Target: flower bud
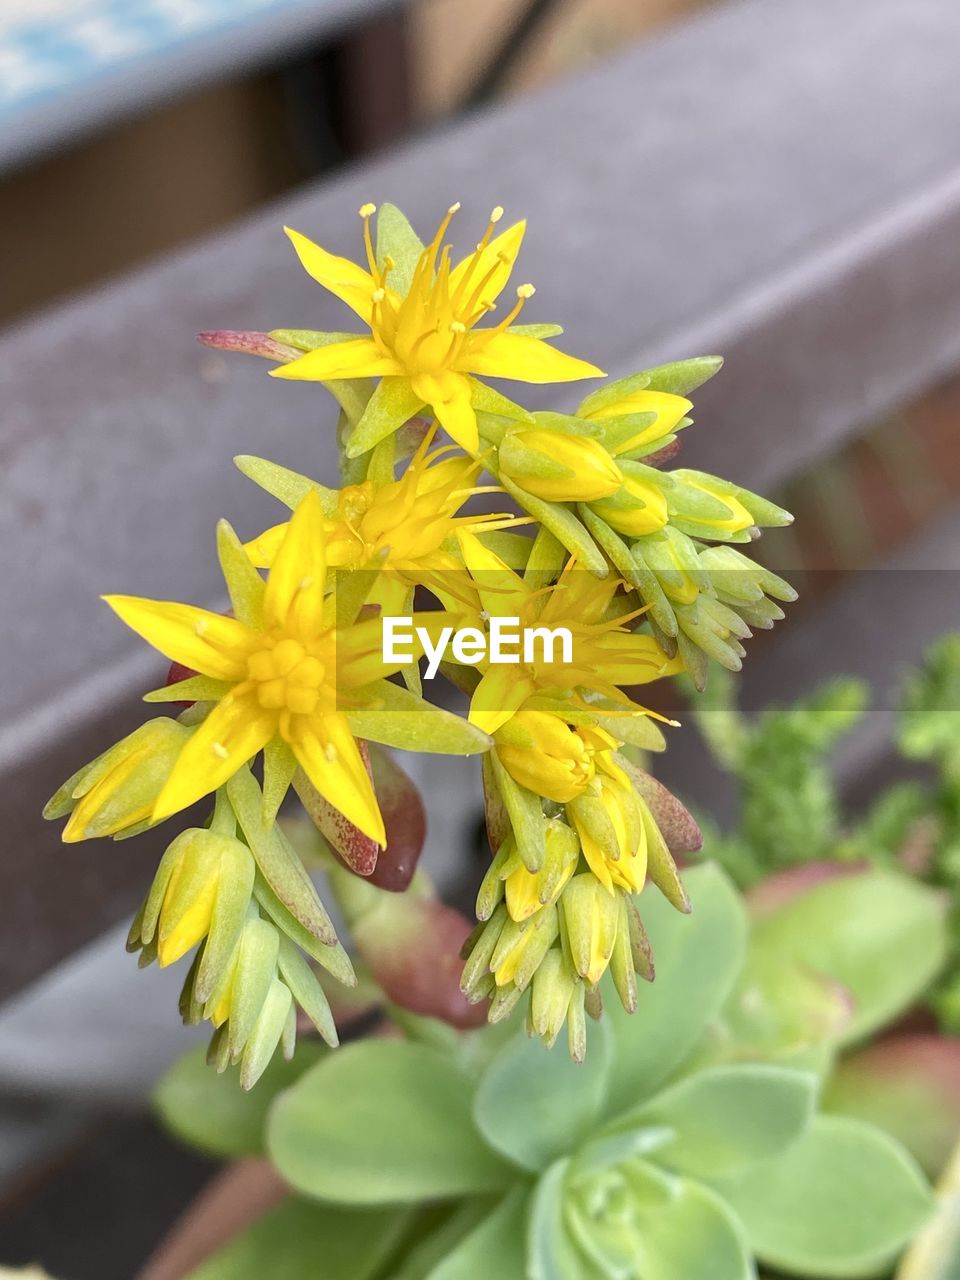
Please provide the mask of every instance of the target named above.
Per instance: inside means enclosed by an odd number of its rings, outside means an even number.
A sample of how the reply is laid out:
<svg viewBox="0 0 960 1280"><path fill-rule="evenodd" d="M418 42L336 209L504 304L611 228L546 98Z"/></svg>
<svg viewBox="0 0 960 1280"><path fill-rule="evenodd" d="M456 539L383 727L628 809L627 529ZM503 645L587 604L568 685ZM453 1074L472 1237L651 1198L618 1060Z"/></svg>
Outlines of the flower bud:
<svg viewBox="0 0 960 1280"><path fill-rule="evenodd" d="M565 1024L570 1003L579 978L560 948L552 948L544 958L532 981L529 1015L529 1027L532 1032L542 1038L548 1047L552 1047Z"/></svg>
<svg viewBox="0 0 960 1280"><path fill-rule="evenodd" d="M614 530L632 536L641 536L656 532L668 523L668 507L667 500L660 488L651 482L627 475L623 480L623 485L614 495L592 504L592 509Z"/></svg>
<svg viewBox="0 0 960 1280"><path fill-rule="evenodd" d="M558 716L544 711L526 709L518 712L496 734L496 751L501 762L516 782L539 795L563 803L571 800L589 785L595 774L594 758L597 751L608 750L615 746L615 740L604 731L590 726L572 727Z"/></svg>
<svg viewBox="0 0 960 1280"><path fill-rule="evenodd" d="M620 920L619 895L604 886L592 872L584 872L573 877L565 889L560 901L564 931L573 965L579 975L591 986L598 982L607 968L614 950Z"/></svg>
<svg viewBox="0 0 960 1280"><path fill-rule="evenodd" d="M648 846L647 832L643 820L642 804L624 775L618 770L619 778L605 775L600 778L598 792L585 794L569 805L569 813L579 836L584 855L593 873L602 885L610 891L616 886L633 893L641 892L646 878Z"/></svg>
<svg viewBox="0 0 960 1280"><path fill-rule="evenodd" d="M166 782L181 751L194 730L168 717L159 717L145 723L70 778L44 807L44 818L53 819L71 814L62 834L65 843L91 838L132 833L133 829L149 827L156 800Z"/></svg>
<svg viewBox="0 0 960 1280"><path fill-rule="evenodd" d="M497 987L515 986L518 991L524 990L529 983L543 958L558 936L559 930L559 920L556 906L548 906L528 921L520 923L508 918L505 922L489 963L489 967L494 976Z"/></svg>
<svg viewBox="0 0 960 1280"><path fill-rule="evenodd" d="M576 868L580 850L579 841L575 832L563 821L554 818L545 825L546 852L542 867L533 874L525 867L517 852L505 867L505 899L510 918L521 923L549 904L555 902Z"/></svg>
<svg viewBox="0 0 960 1280"><path fill-rule="evenodd" d="M685 397L653 390L642 390L629 393L586 412L583 416L592 421L631 417L654 414L653 420L632 429L611 448L616 456L648 449L674 432L693 406L691 401Z"/></svg>
<svg viewBox="0 0 960 1280"><path fill-rule="evenodd" d="M756 524L755 517L738 495L742 492L737 487L709 474L688 470L678 470L671 473L675 483L671 496L671 515L691 526L687 531L693 536L731 537L743 533Z"/></svg>
<svg viewBox="0 0 960 1280"><path fill-rule="evenodd" d="M606 449L597 441L587 437L540 429L522 429L507 433L499 447L499 467L501 474L528 492L544 500L558 502L589 502L615 493L622 483L620 470Z"/></svg>
<svg viewBox="0 0 960 1280"><path fill-rule="evenodd" d="M158 961L163 968L173 963L204 939L209 938L195 981L196 998L205 1001L228 964L244 924L254 884L255 864L249 848L237 839L210 830L193 828L181 833L168 848L158 868L154 883L144 904L140 925L140 942L147 946L155 941Z"/></svg>

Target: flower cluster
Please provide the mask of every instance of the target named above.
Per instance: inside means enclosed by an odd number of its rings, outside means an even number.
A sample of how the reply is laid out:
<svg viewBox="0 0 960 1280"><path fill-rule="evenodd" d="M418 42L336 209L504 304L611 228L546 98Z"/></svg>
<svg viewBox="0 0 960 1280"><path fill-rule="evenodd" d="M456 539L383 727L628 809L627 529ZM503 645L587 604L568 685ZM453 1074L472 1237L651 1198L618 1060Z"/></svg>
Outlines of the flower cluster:
<svg viewBox="0 0 960 1280"><path fill-rule="evenodd" d="M635 902L649 880L682 912L689 907L672 854L697 847L697 828L681 805L641 767L644 752L664 749L660 714L633 701L633 688L685 671L702 684L708 657L737 668L751 627L773 625L793 591L735 547L790 519L782 509L728 482L691 470L661 470L689 421L689 393L719 368L718 359L691 360L633 375L587 395L574 414L528 411L482 381L486 376L542 385L603 376L600 369L551 345L559 326L517 323L534 286L522 283L499 322L493 319L524 238L523 222L498 233L499 207L474 251L454 266L446 240L455 205L425 246L397 208L371 206L361 208L366 266L335 256L294 231L287 232L307 273L356 313L364 332L351 334L299 330L201 335L206 344L268 357L275 377L321 382L339 403L340 487L333 488L260 457L237 458L239 469L288 508L289 517L246 542L221 521L216 545L232 608L227 615L180 603L108 595L118 617L173 662L167 683L145 701L172 704L174 714L153 719L68 780L46 808L47 817L68 817L63 839L133 835L212 797L212 813L171 842L129 937L143 961L169 965L193 951L180 1006L185 1020L212 1022L211 1062L240 1064L243 1087L252 1086L278 1046L292 1053L299 1006L328 1042L337 1040L330 1008L307 958L347 985L356 980L349 960L278 814L291 787L341 867L330 883L342 901L350 873L395 891L409 885L423 838L412 839L413 785L375 746L481 757L492 859L478 896L478 927L465 946L462 991L497 1021L529 993L529 1027L551 1045L566 1024L574 1057L585 1052L584 1016L600 1014L599 982L608 968L625 1009L637 1005L636 975L653 978L653 960ZM464 627L483 637L497 619L516 621L534 635L565 631L569 652L535 651L505 662L453 654L440 669L470 700L465 718L427 701L417 661L391 660L383 643L383 618L409 615L415 634L432 641Z"/></svg>

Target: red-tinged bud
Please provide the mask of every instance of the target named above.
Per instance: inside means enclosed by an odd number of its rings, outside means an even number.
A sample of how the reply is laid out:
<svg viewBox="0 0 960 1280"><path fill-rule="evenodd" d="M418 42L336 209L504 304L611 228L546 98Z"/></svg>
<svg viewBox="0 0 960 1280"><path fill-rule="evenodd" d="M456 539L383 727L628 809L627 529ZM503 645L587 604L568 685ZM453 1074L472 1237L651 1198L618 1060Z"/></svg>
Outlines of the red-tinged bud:
<svg viewBox="0 0 960 1280"><path fill-rule="evenodd" d="M799 865L766 877L744 895L751 916L756 919L772 914L825 882L845 876L862 874L870 869L870 864L865 861L853 862L842 862L822 860Z"/></svg>
<svg viewBox="0 0 960 1280"><path fill-rule="evenodd" d="M960 1040L931 1034L921 1035L900 1035L875 1043L839 1063L825 1089L823 1109L860 1118L880 1127L904 1144L932 1179L938 1177L960 1135Z"/></svg>
<svg viewBox="0 0 960 1280"><path fill-rule="evenodd" d="M354 923L351 932L358 951L388 999L410 1012L439 1019L461 1029L470 1029L486 1022L486 1006L470 1004L460 989L463 962L459 953L473 925L461 913L432 898L384 895L376 907Z"/></svg>
<svg viewBox="0 0 960 1280"><path fill-rule="evenodd" d="M197 339L201 344L213 349L255 355L282 363L288 363L302 355L302 351L293 346L279 341L266 332L252 331L215 330L198 333Z"/></svg>
<svg viewBox="0 0 960 1280"><path fill-rule="evenodd" d="M399 893L407 889L415 873L425 841L427 825L424 805L416 785L386 750L371 745L370 756L374 785L387 833L387 846L380 853L375 867L369 878L371 882L380 888Z"/></svg>
<svg viewBox="0 0 960 1280"><path fill-rule="evenodd" d="M482 758L482 778L486 829L491 852L496 855L512 830L509 819L496 779L491 757L492 753L487 753Z"/></svg>
<svg viewBox="0 0 960 1280"><path fill-rule="evenodd" d="M701 850L703 843L703 836L697 823L689 811L673 793L654 777L631 762L625 762L624 767L636 790L646 803L662 835L671 854L689 853Z"/></svg>
<svg viewBox="0 0 960 1280"><path fill-rule="evenodd" d="M385 750L358 739L360 751L373 782L386 829L387 843L384 849L362 832L312 786L301 771L296 776L294 786L309 816L327 841L338 860L349 870L381 888L400 893L406 889L415 873L426 835L426 815L421 798L414 783Z"/></svg>

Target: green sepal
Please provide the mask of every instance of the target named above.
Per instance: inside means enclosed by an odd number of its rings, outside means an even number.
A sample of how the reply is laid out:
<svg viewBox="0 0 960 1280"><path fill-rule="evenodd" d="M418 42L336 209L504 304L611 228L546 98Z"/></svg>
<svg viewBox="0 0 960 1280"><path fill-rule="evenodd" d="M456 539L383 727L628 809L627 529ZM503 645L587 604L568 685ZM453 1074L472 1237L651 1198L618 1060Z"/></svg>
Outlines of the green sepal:
<svg viewBox="0 0 960 1280"><path fill-rule="evenodd" d="M351 988L357 986L357 979L351 961L341 943L337 941L332 945L325 944L303 926L288 910L259 872L254 883L254 898L263 911L286 936L342 984Z"/></svg>
<svg viewBox="0 0 960 1280"><path fill-rule="evenodd" d="M414 392L409 378L388 376L381 378L355 427L348 433L346 443L346 457L355 460L370 450L382 440L396 431L419 412L423 407L424 401Z"/></svg>
<svg viewBox="0 0 960 1280"><path fill-rule="evenodd" d="M247 766L235 774L227 784L227 793L241 827L263 877L286 908L317 940L327 946L336 944L335 930L311 880L278 826L264 824L262 795L259 786Z"/></svg>
<svg viewBox="0 0 960 1280"><path fill-rule="evenodd" d="M502 765L494 750L484 758L489 762L495 784L509 819L521 859L529 871L537 872L543 864L545 856L545 818L543 812L541 798L517 783Z"/></svg>
<svg viewBox="0 0 960 1280"><path fill-rule="evenodd" d="M298 1004L313 1024L326 1044L332 1048L338 1047L339 1039L330 1005L319 981L300 951L287 937L281 935L278 957L278 966L280 974Z"/></svg>
<svg viewBox="0 0 960 1280"><path fill-rule="evenodd" d="M388 275L389 287L400 295L405 296L409 292L417 263L424 250L424 246L404 213L392 203L386 202L377 210L376 237L376 258L379 271L383 274L387 257L391 258L394 264Z"/></svg>
<svg viewBox="0 0 960 1280"><path fill-rule="evenodd" d="M217 543L219 563L227 586L234 614L239 621L256 630L261 629L265 582L251 562L232 526L224 519L217 524Z"/></svg>
<svg viewBox="0 0 960 1280"><path fill-rule="evenodd" d="M266 459L251 455L237 455L233 462L240 472L291 510L296 508L309 491L315 490L319 496L324 515L331 518L337 514L338 491L324 486L297 472Z"/></svg>
<svg viewBox="0 0 960 1280"><path fill-rule="evenodd" d="M546 528L582 563L583 567L599 578L606 577L609 570L606 560L581 522L569 507L540 499L524 490L505 477L500 477L503 487L523 508Z"/></svg>
<svg viewBox="0 0 960 1280"><path fill-rule="evenodd" d="M285 1040L285 1032L290 1025L291 1015L294 1011L291 992L284 982L275 977L271 983L259 1014L245 1042L240 1060L240 1082L242 1090L249 1091L258 1082L281 1042ZM282 1055L289 1060L292 1056L295 1027L294 1022L294 1034ZM231 1013L230 1024L234 1020Z"/></svg>
<svg viewBox="0 0 960 1280"><path fill-rule="evenodd" d="M382 680L352 692L363 704L345 712L348 723L355 736L374 742L411 751L468 756L486 752L492 744L490 736L463 718L425 701L410 690L388 680Z"/></svg>

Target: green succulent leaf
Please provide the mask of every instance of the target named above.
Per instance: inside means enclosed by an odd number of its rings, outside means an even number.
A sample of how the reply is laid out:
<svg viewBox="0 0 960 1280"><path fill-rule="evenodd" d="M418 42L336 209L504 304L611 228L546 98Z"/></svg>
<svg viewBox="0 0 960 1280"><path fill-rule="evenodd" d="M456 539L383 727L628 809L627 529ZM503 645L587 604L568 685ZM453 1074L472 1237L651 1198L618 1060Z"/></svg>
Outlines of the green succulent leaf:
<svg viewBox="0 0 960 1280"><path fill-rule="evenodd" d="M276 1101L267 1125L267 1146L275 1166L290 1185L302 1194L343 1204L383 1204L447 1198L500 1190L509 1185L513 1176L505 1162L485 1145L470 1115L470 1080L447 1055L426 1045L385 1039L354 1042L321 1062Z"/></svg>
<svg viewBox="0 0 960 1280"><path fill-rule="evenodd" d="M540 1041L516 1034L496 1055L482 1075L473 1103L473 1115L477 1126L490 1145L521 1167L536 1172L575 1147L595 1126L604 1104L614 1049L614 1035L605 1020L590 1027L585 1063L577 1065L566 1053L546 1050Z"/></svg>
<svg viewBox="0 0 960 1280"><path fill-rule="evenodd" d="M707 1026L726 1001L744 961L747 943L747 922L740 899L727 877L714 865L705 865L686 873L684 879L693 907L691 916L681 915L660 896L644 894L641 909L657 967L657 980L643 990L635 1015L627 1015L613 999L604 1020L611 1022L616 1042L605 1114L615 1117L660 1088L696 1047Z"/></svg>
<svg viewBox="0 0 960 1280"><path fill-rule="evenodd" d="M275 1097L324 1057L326 1050L317 1044L303 1042L298 1045L294 1059L288 1062L279 1055L273 1058L253 1091L245 1092L239 1088L235 1072L229 1071L221 1075L208 1067L206 1045L196 1046L177 1061L161 1079L154 1092L153 1103L167 1128L179 1138L192 1146L216 1156L231 1157L261 1154L264 1149L264 1131L268 1110Z"/></svg>
<svg viewBox="0 0 960 1280"><path fill-rule="evenodd" d="M709 1188L697 1182L667 1176L639 1161L630 1171L629 1176L634 1199L635 1267L627 1274L642 1276L647 1280L729 1280L756 1280L756 1270L742 1226L721 1198Z"/></svg>
<svg viewBox="0 0 960 1280"><path fill-rule="evenodd" d="M804 965L837 981L851 993L854 1005L850 1021L838 1037L841 1044L859 1040L896 1018L919 998L944 964L948 941L945 905L938 893L906 876L877 869L832 877L756 920L751 947L751 962L761 968L786 963Z"/></svg>
<svg viewBox="0 0 960 1280"><path fill-rule="evenodd" d="M561 1160L550 1166L537 1183L531 1202L527 1233L527 1280L595 1280L595 1272L588 1271L567 1236L564 1220L565 1183L570 1165L569 1160Z"/></svg>
<svg viewBox="0 0 960 1280"><path fill-rule="evenodd" d="M815 1074L767 1064L743 1064L708 1068L680 1080L617 1122L617 1129L662 1129L670 1135L656 1150L656 1162L682 1174L701 1177L718 1176L779 1153L801 1136L812 1120L819 1083Z"/></svg>
<svg viewBox="0 0 960 1280"><path fill-rule="evenodd" d="M836 1280L882 1275L931 1213L935 1200L920 1170L903 1148L878 1130L849 1118L818 1116L803 1137L779 1156L753 1165L712 1183L743 1223L755 1253L764 1263L808 1280L826 1276Z"/></svg>
<svg viewBox="0 0 960 1280"><path fill-rule="evenodd" d="M439 754L472 755L488 750L491 741L488 735L461 717L425 701L409 690L388 680L381 680L354 693L360 705L346 713L352 732L367 740L410 751Z"/></svg>
<svg viewBox="0 0 960 1280"><path fill-rule="evenodd" d="M410 1211L398 1208L354 1210L316 1204L291 1198L266 1214L188 1276L188 1280L303 1280L307 1275L322 1275L324 1280L374 1280L397 1243Z"/></svg>
<svg viewBox="0 0 960 1280"><path fill-rule="evenodd" d="M523 1276L525 1269L526 1243L526 1228L529 1193L527 1186L518 1186L513 1189L490 1214L481 1221L439 1264L428 1273L427 1280L475 1280L481 1276L504 1277Z"/></svg>

